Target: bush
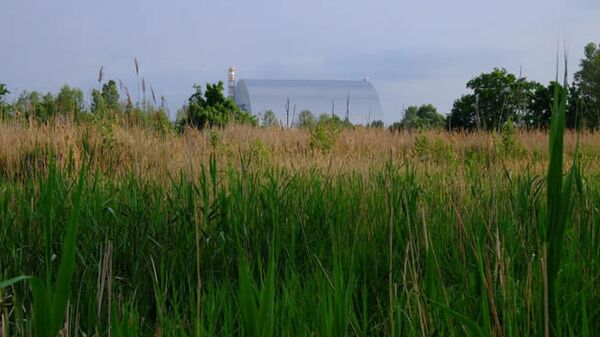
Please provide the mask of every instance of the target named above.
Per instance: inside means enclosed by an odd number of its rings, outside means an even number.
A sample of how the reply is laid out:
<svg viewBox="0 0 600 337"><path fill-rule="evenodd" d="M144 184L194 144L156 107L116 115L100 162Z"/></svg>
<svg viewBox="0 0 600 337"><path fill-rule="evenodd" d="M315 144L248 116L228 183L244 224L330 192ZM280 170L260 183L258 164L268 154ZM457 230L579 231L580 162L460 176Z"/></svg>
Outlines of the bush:
<svg viewBox="0 0 600 337"><path fill-rule="evenodd" d="M271 110L266 110L262 117L262 122L261 126L264 127L275 127L279 126L279 122L276 117L273 111Z"/></svg>
<svg viewBox="0 0 600 337"><path fill-rule="evenodd" d="M373 128L377 128L381 129L384 128L384 122L380 120L375 120L369 124L369 127Z"/></svg>
<svg viewBox="0 0 600 337"><path fill-rule="evenodd" d="M314 127L316 122L314 116L310 110L303 110L300 114L298 119L297 126L304 128L310 128Z"/></svg>
<svg viewBox="0 0 600 337"><path fill-rule="evenodd" d="M334 122L321 120L314 128L309 129L310 137L309 144L312 150L319 150L323 152L327 152L331 150L335 144L336 141L341 130L340 126Z"/></svg>
<svg viewBox="0 0 600 337"><path fill-rule="evenodd" d="M523 147L519 142L516 135L517 129L511 119L510 119L504 123L501 129L499 151L501 156L506 157L512 157L521 155L523 152Z"/></svg>
<svg viewBox="0 0 600 337"><path fill-rule="evenodd" d="M426 135L421 132L419 132L415 138L414 153L417 158L421 160L425 160L429 158L430 152L430 144L429 140Z"/></svg>
<svg viewBox="0 0 600 337"><path fill-rule="evenodd" d="M10 90L9 92L5 84L0 84L0 118L3 119L8 117L8 106L5 101L4 98L7 94L10 94Z"/></svg>
<svg viewBox="0 0 600 337"><path fill-rule="evenodd" d="M186 125L199 129L207 127L223 127L229 123L234 122L253 125L257 125L257 121L256 117L251 115L247 112L240 109L231 98L223 96L223 84L221 81L217 84L207 84L204 94L200 85L194 85L195 91L188 100L188 104L185 115L180 122L180 129Z"/></svg>

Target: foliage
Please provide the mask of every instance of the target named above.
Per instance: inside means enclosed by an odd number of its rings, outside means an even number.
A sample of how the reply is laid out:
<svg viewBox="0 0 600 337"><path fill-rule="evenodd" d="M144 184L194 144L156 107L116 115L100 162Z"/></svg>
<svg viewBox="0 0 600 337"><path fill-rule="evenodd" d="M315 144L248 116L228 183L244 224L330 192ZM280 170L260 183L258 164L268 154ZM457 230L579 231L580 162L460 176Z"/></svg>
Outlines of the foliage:
<svg viewBox="0 0 600 337"><path fill-rule="evenodd" d="M322 114L319 119L318 123L314 127L309 129L309 136L310 134L309 144L312 149L319 150L322 152L327 152L331 150L335 144L343 126L343 122L341 120L329 117L327 114Z"/></svg>
<svg viewBox="0 0 600 337"><path fill-rule="evenodd" d="M574 84L576 85L582 104L581 114L582 114L583 123L589 127L597 129L600 125L600 44L588 43L584 49L584 57L581 61L580 68L575 74L575 79Z"/></svg>
<svg viewBox="0 0 600 337"><path fill-rule="evenodd" d="M474 130L478 128L479 122L476 112L476 99L474 95L470 94L461 96L460 98L454 101L451 111L447 118L447 125L449 130Z"/></svg>
<svg viewBox="0 0 600 337"><path fill-rule="evenodd" d="M383 121L381 120L373 120L369 125L369 127L373 128L377 128L381 129L385 126Z"/></svg>
<svg viewBox="0 0 600 337"><path fill-rule="evenodd" d="M319 116L317 123L317 125L320 124L328 125L334 128L342 129L343 128L351 127L353 126L350 121L346 120L342 120L339 116L335 115L331 115L324 113Z"/></svg>
<svg viewBox="0 0 600 337"><path fill-rule="evenodd" d="M92 99L91 106L90 108L92 113L96 116L101 117L106 116L108 111L107 106L101 91L97 90L98 89L93 89L91 95Z"/></svg>
<svg viewBox="0 0 600 337"><path fill-rule="evenodd" d="M272 158L272 153L268 147L260 139L256 139L252 144L251 149L251 154L252 160L261 164L270 163Z"/></svg>
<svg viewBox="0 0 600 337"><path fill-rule="evenodd" d="M79 116L80 113L84 111L84 95L82 91L77 88L72 88L65 84L60 90L56 98L56 108L57 114L70 117L76 120Z"/></svg>
<svg viewBox="0 0 600 337"><path fill-rule="evenodd" d="M43 96L37 91L30 92L25 91L17 98L16 107L17 113L22 115L25 119L35 119L39 121L45 122L51 119L56 114L57 108L54 99L50 93Z"/></svg>
<svg viewBox="0 0 600 337"><path fill-rule="evenodd" d="M416 135L415 140L414 149L414 153L417 158L421 160L425 160L429 158L430 150L430 144L429 140L427 136L421 132L420 132Z"/></svg>
<svg viewBox="0 0 600 337"><path fill-rule="evenodd" d="M253 155L256 165L220 161L219 147L206 151L215 154L210 160L199 156L188 161L198 166L196 171L165 171L164 180L154 179L145 169L153 164L135 153L128 161L118 156L119 170L100 168L116 151L90 161L89 169L80 180L82 147L99 155L104 153L85 140L77 140L73 150L54 151L55 144L14 158L36 164L29 175L11 176L0 170L0 251L2 306L1 315L9 336L45 336L60 325L60 335L113 336L198 336L275 336L510 336L512 331L523 337L544 335L546 310L551 304L558 319L549 319L557 336L594 336L600 313L598 229L600 187L598 171L576 173L572 182L578 193L570 199L570 207L556 207L557 183L562 180L561 198L571 191L556 159L551 158L552 173L544 174L548 151L543 150L541 165L535 165L527 156L509 164L483 160L489 135L460 135L422 131L408 135L381 135L362 152L349 152L345 142L331 155L310 161L304 150L277 149L272 161L264 160L266 149L282 140L260 140L261 130L250 129L258 138L239 137L239 143L231 145L242 160ZM56 291L63 259L76 262L66 296L69 309L52 309L57 323L42 332L35 331L38 318L51 306L40 306L21 275L51 276L52 297L66 292ZM417 136L428 159L422 162L399 150L374 152L368 147L396 138ZM162 151L198 140L196 134L182 136L174 135L159 147L160 136L135 149L153 148L149 155L162 162L185 156ZM75 254L66 243L73 213L79 217ZM152 137L131 128L132 144ZM23 130L34 139L52 127ZM363 142L349 137L366 134L361 129L343 134L351 142ZM229 130L212 129L202 134L221 133L225 144ZM562 225L556 220L572 214L572 221ZM480 156L470 160L466 151L479 151ZM295 136L303 133L280 131L280 135ZM63 160L51 170L51 158ZM456 156L445 156L448 144ZM365 168L361 156L373 164ZM551 136L551 144L558 144L557 136Z"/></svg>
<svg viewBox="0 0 600 337"><path fill-rule="evenodd" d="M172 125L169 120L167 115L163 109L152 109L149 113L150 123L152 130L160 134L166 134L172 131Z"/></svg>
<svg viewBox="0 0 600 337"><path fill-rule="evenodd" d="M194 85L195 91L188 100L186 115L181 122L182 125L188 125L200 129L207 127L222 127L232 122L255 125L257 124L256 117L252 116L248 113L240 109L231 98L228 98L223 95L223 84L220 80L217 84L207 84L204 94L200 85Z"/></svg>
<svg viewBox="0 0 600 337"><path fill-rule="evenodd" d="M106 106L109 111L116 112L119 110L120 106L119 100L120 98L119 92L117 88L116 84L114 80L110 80L102 86L102 96L106 105Z"/></svg>
<svg viewBox="0 0 600 337"><path fill-rule="evenodd" d="M402 129L434 129L443 127L445 124L445 117L439 113L433 105L429 104L418 106L410 106L404 110L404 115L399 126Z"/></svg>
<svg viewBox="0 0 600 337"><path fill-rule="evenodd" d="M546 179L547 193L547 212L545 220L542 224L541 229L543 244L541 253L547 265L544 269L546 284L544 295L548 308L545 312L545 335L562 335L567 325L562 320L560 312L561 305L559 298L564 294L559 294L558 279L562 255L564 236L571 221L574 199L572 195L574 187L580 177L577 162L577 153L568 174L563 178L564 131L566 124L567 100L567 73L565 68L564 83L563 89L556 85L554 92L551 127L549 137L549 149L550 157Z"/></svg>
<svg viewBox="0 0 600 337"><path fill-rule="evenodd" d="M514 122L510 119L505 122L501 129L500 134L501 137L500 142L500 155L504 157L514 158L514 157L523 154L523 149L517 138L517 129Z"/></svg>
<svg viewBox="0 0 600 337"><path fill-rule="evenodd" d="M490 130L498 130L507 120L520 121L522 116L528 105L532 95L532 90L535 85L524 78L518 78L504 69L494 68L491 73L483 73L468 82L467 86L473 93L462 97L456 101L448 118L452 128L461 129L471 129L475 127Z"/></svg>
<svg viewBox="0 0 600 337"><path fill-rule="evenodd" d="M538 83L533 83L533 91L532 100L523 118L524 126L534 129L547 129L550 127L550 123L552 112L553 94L556 89L562 90L562 86L553 80L548 86L544 86Z"/></svg>
<svg viewBox="0 0 600 337"><path fill-rule="evenodd" d="M400 122L395 122L391 124L388 129L392 132L401 132L399 131L403 130L403 124Z"/></svg>
<svg viewBox="0 0 600 337"><path fill-rule="evenodd" d="M120 114L120 103L119 101L120 97L115 81L110 80L103 85L101 90L93 89L91 94L92 98L92 102L90 108L92 113L99 117L113 117L116 115Z"/></svg>
<svg viewBox="0 0 600 337"><path fill-rule="evenodd" d="M10 92L7 88L5 84L1 83L0 84L0 101L4 102L3 101L5 95L10 94Z"/></svg>
<svg viewBox="0 0 600 337"><path fill-rule="evenodd" d="M468 82L466 87L473 92L465 95L454 101L451 112L447 118L447 128L458 130L474 130L478 129L493 130L499 130L509 118L519 126L531 129L546 129L550 128L551 110L553 103L553 93L557 87L562 92L562 85L554 81L545 85L516 76L505 69L494 68L491 73L483 73ZM579 70L575 73L574 81L570 86L565 83L567 89L566 114L566 128L576 128L577 124L590 129L600 128L600 46L590 42L584 49L584 57L581 61Z"/></svg>
<svg viewBox="0 0 600 337"><path fill-rule="evenodd" d="M309 110L304 110L300 112L298 119L298 124L297 122L298 127L305 128L313 128L316 123L315 117L314 117L313 113Z"/></svg>
<svg viewBox="0 0 600 337"><path fill-rule="evenodd" d="M272 110L268 110L266 111L265 111L262 117L262 121L261 126L264 127L275 127L279 126L279 122L277 118Z"/></svg>
<svg viewBox="0 0 600 337"><path fill-rule="evenodd" d="M9 94L11 92L7 89L5 84L0 83L0 119L3 119L8 117L8 107L4 97Z"/></svg>

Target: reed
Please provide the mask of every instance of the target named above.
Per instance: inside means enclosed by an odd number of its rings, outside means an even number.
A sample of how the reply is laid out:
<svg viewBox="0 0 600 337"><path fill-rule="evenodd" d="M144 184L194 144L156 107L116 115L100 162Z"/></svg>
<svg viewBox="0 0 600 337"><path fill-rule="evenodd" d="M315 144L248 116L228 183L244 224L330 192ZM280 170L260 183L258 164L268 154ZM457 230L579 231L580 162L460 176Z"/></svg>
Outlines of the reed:
<svg viewBox="0 0 600 337"><path fill-rule="evenodd" d="M396 133L359 128L342 132L329 152L310 150L308 133L300 130L256 129L235 126L210 132L187 130L184 135L163 134L115 125L112 142L95 126L63 124L31 126L0 125L0 145L15 144L19 147L0 146L0 274L1 278L0 326L5 336L400 336L596 336L600 319L600 226L599 135L592 132L578 135L564 131L564 110L558 104L550 133L516 133L515 144L522 144L515 156L507 156L494 134Z"/></svg>

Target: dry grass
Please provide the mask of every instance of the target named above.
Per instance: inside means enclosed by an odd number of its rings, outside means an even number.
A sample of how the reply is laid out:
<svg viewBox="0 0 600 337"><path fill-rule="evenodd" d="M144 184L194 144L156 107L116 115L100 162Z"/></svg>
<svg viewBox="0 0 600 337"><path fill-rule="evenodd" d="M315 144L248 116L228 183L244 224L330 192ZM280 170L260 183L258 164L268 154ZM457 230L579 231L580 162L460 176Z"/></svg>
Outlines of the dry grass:
<svg viewBox="0 0 600 337"><path fill-rule="evenodd" d="M89 144L89 149L94 153L92 166L102 172L120 175L131 172L148 179L164 180L168 175L183 172L195 175L201 166L207 163L212 153L216 154L218 164L238 167L260 163L297 170L316 168L332 172L355 172L366 173L385 164L388 159L396 162L408 160L419 168L442 169L471 160L490 163L489 169L526 168L543 171L547 157L547 134L542 132L519 132L516 138L520 150L518 155L500 155L498 151L501 135L486 133L454 133L431 131L420 134L415 132L391 133L386 130L359 128L343 131L330 151L324 152L311 148L309 144L310 133L301 129L259 128L235 126L213 131L199 131L188 128L183 135L171 134L161 135L145 129L114 126L108 128L100 126L60 123L53 125L23 126L11 124L0 124L0 174L6 177L14 178L46 165L50 148L56 154L58 165L66 166L71 150L74 163L79 163L85 151L84 138ZM580 144L588 169L594 170L600 154L600 133L586 133L581 135ZM575 133L568 133L564 139L568 159L575 150L576 138ZM427 140L425 153L415 147L416 137Z"/></svg>

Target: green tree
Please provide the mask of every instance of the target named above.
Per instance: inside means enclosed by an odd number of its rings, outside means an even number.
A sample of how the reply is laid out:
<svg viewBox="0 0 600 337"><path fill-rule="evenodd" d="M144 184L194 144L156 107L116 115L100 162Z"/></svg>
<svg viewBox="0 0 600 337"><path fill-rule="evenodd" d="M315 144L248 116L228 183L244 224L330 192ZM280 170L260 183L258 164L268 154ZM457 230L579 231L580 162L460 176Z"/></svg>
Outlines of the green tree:
<svg viewBox="0 0 600 337"><path fill-rule="evenodd" d="M256 117L251 115L247 112L240 109L231 98L223 96L223 83L220 81L216 84L207 83L205 93L202 92L202 87L198 85L194 85L195 92L189 97L186 116L180 121L180 126L185 125L201 129L205 127L222 127L231 122L246 124L256 125L257 121Z"/></svg>
<svg viewBox="0 0 600 337"><path fill-rule="evenodd" d="M383 128L384 126L384 122L381 120L375 120L370 123L369 127L374 128Z"/></svg>
<svg viewBox="0 0 600 337"><path fill-rule="evenodd" d="M10 92L7 88L5 84L0 83L0 118L4 118L8 117L8 105L5 101L5 96L11 93Z"/></svg>
<svg viewBox="0 0 600 337"><path fill-rule="evenodd" d="M42 101L44 116L43 115L43 120L48 120L52 118L56 115L56 105L55 100L52 94L51 93L47 93L47 94L43 96Z"/></svg>
<svg viewBox="0 0 600 337"><path fill-rule="evenodd" d="M172 130L172 125L168 118L166 112L162 109L157 109L152 111L150 115L150 120L152 129L156 132L160 134L165 134Z"/></svg>
<svg viewBox="0 0 600 337"><path fill-rule="evenodd" d="M450 114L447 118L447 125L448 129L453 130L457 129L462 130L472 130L477 128L478 122L477 114L475 109L476 105L475 95L464 95L460 98L454 101L452 109Z"/></svg>
<svg viewBox="0 0 600 337"><path fill-rule="evenodd" d="M400 123L403 129L427 129L440 128L444 126L445 122L445 117L439 113L433 105L429 104L418 106L410 106L405 110L403 118Z"/></svg>
<svg viewBox="0 0 600 337"><path fill-rule="evenodd" d="M264 127L268 127L279 126L279 123L273 111L272 110L268 110L266 111L265 111L262 117L262 124L260 124Z"/></svg>
<svg viewBox="0 0 600 337"><path fill-rule="evenodd" d="M582 105L582 99L580 90L576 83L573 83L568 89L568 98L566 116L566 127L572 129L576 128L580 118ZM580 125L585 126L585 121Z"/></svg>
<svg viewBox="0 0 600 337"><path fill-rule="evenodd" d="M351 127L353 126L351 122L347 120L343 120L338 116L334 114L335 115L326 114L328 113L324 113L320 115L316 124L318 125L319 124L328 125L338 129L343 128Z"/></svg>
<svg viewBox="0 0 600 337"><path fill-rule="evenodd" d="M395 122L391 124L388 129L392 132L401 132L399 131L403 130L403 124L400 122Z"/></svg>
<svg viewBox="0 0 600 337"><path fill-rule="evenodd" d="M7 89L5 84L0 83L0 102L3 102L4 98L7 94L10 94L10 91Z"/></svg>
<svg viewBox="0 0 600 337"><path fill-rule="evenodd" d="M545 86L539 83L533 82L532 87L533 88L531 100L523 117L523 125L529 128L540 129L549 129L552 112L552 108L554 93L556 89L563 90L563 86L553 80L549 85Z"/></svg>
<svg viewBox="0 0 600 337"><path fill-rule="evenodd" d="M84 97L83 93L80 89L76 88L72 88L65 84L60 90L56 98L56 113L65 116L69 116L75 119L77 119L79 115L83 110Z"/></svg>
<svg viewBox="0 0 600 337"><path fill-rule="evenodd" d="M107 109L113 113L118 112L120 107L119 102L120 96L115 81L110 80L102 86L102 96Z"/></svg>
<svg viewBox="0 0 600 337"><path fill-rule="evenodd" d="M489 130L498 130L509 119L521 124L522 118L525 114L533 96L535 82L530 82L523 78L518 78L504 69L494 68L491 73L483 73L468 82L466 87L471 89L472 93L464 96L455 102L448 120L448 125L456 129L468 129L481 128Z"/></svg>
<svg viewBox="0 0 600 337"><path fill-rule="evenodd" d="M576 86L582 103L581 109L581 116L583 124L591 128L598 128L600 125L600 46L590 42L584 49L584 57L580 63L580 69L576 72L574 77Z"/></svg>
<svg viewBox="0 0 600 337"><path fill-rule="evenodd" d="M106 115L107 110L107 106L104 97L100 91L96 89L93 89L91 95L92 96L91 111L95 116L101 117Z"/></svg>
<svg viewBox="0 0 600 337"><path fill-rule="evenodd" d="M26 119L31 119L46 120L46 113L44 105L41 94L36 91L29 92L27 91L23 91L18 98L16 104L16 109L20 115L21 115Z"/></svg>
<svg viewBox="0 0 600 337"><path fill-rule="evenodd" d="M312 128L315 124L316 123L315 118L313 114L310 110L304 110L300 112L298 119L298 124L296 124L300 127L307 128Z"/></svg>

